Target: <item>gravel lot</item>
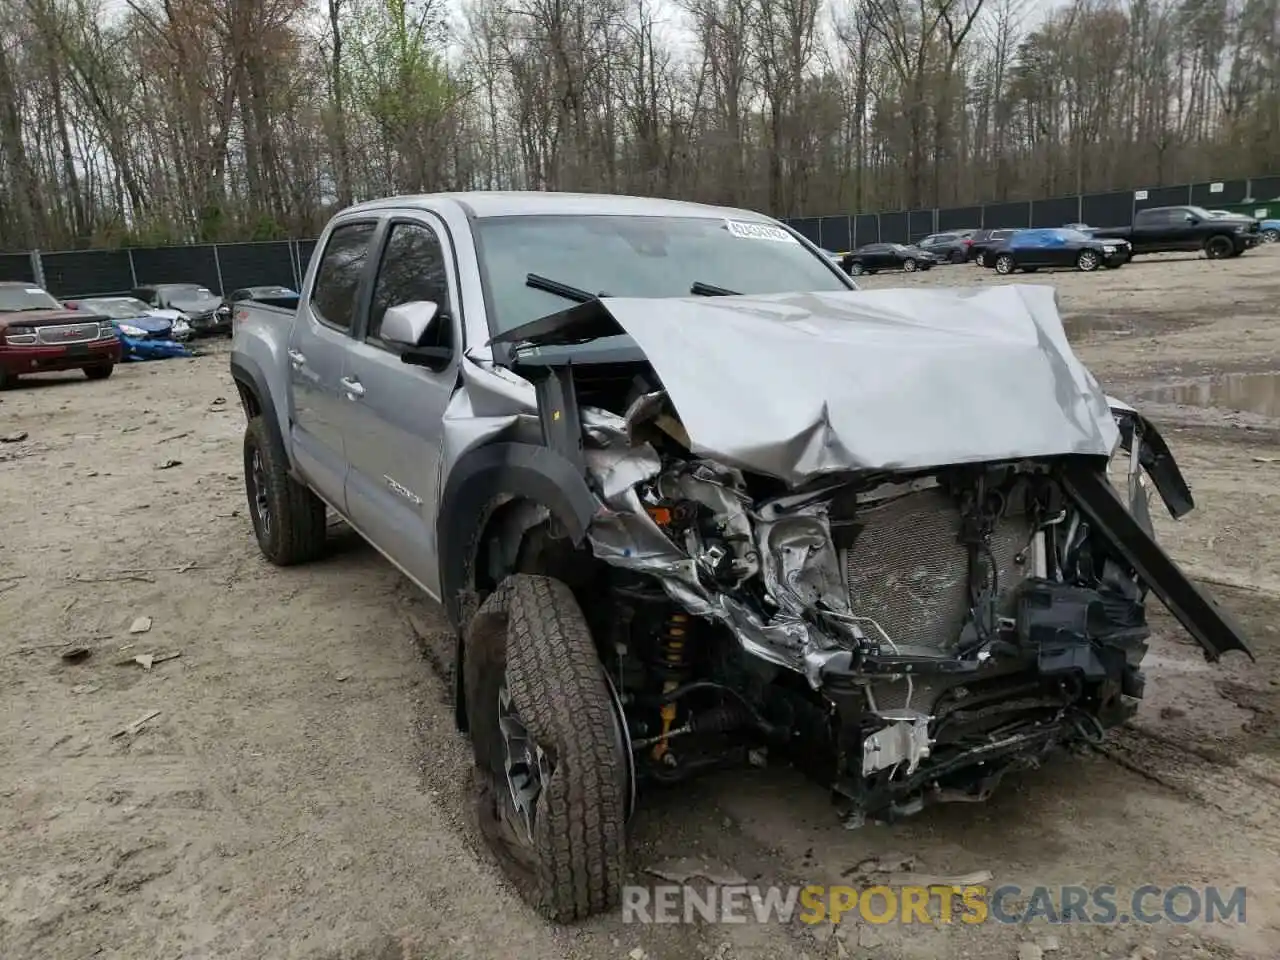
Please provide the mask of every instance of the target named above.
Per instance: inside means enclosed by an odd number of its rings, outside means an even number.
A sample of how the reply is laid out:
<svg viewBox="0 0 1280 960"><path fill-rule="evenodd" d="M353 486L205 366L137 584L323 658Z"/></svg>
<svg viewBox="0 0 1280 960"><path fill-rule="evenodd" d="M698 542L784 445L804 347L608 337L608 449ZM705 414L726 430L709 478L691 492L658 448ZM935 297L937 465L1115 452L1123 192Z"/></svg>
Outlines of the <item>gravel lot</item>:
<svg viewBox="0 0 1280 960"><path fill-rule="evenodd" d="M1156 257L1100 274L1042 273L1018 281L1055 284L1075 347L1112 394L1138 404L1164 428L1201 506L1179 524L1158 515L1162 540L1249 628L1259 659L1207 666L1183 631L1159 610L1142 713L1100 753L1068 758L1006 782L991 803L939 806L900 826L842 830L823 790L787 770L745 771L703 780L686 792L652 797L634 822L633 868L692 855L761 882L843 882L842 873L870 856L911 855L916 871L945 876L989 869L996 884L1247 885L1246 926L931 926L818 929L749 925L709 927L624 925L616 915L564 930L543 925L514 898L477 842L465 801L470 750L452 728L447 681L450 648L440 614L369 547L336 526L331 557L312 567L280 571L259 558L242 499L239 413L222 343L196 359L123 366L105 383L58 375L31 379L0 397L0 435L28 435L0 445L0 656L0 958L246 958L628 958L766 958L1014 958L1059 941L1046 959L1274 957L1280 934L1280 675L1276 656L1280 610L1280 364L1280 250L1265 248L1228 262ZM866 278L867 286L1008 282L973 266ZM137 617L151 617L150 632L130 634ZM76 646L92 652L76 663L62 657ZM128 658L145 653L157 658L149 670Z"/></svg>

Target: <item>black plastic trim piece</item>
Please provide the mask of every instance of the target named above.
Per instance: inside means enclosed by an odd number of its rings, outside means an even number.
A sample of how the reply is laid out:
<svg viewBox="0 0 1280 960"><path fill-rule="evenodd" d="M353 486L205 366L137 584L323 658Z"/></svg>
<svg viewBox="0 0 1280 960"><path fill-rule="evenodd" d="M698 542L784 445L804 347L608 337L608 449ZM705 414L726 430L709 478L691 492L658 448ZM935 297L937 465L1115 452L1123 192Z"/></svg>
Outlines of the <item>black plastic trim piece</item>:
<svg viewBox="0 0 1280 960"><path fill-rule="evenodd" d="M497 334L490 339L490 344L527 342L538 345L563 345L583 342L606 337L626 335L625 331L601 300L595 299L520 325Z"/></svg>
<svg viewBox="0 0 1280 960"><path fill-rule="evenodd" d="M474 562L488 511L498 497L509 494L547 507L572 542L580 545L600 504L588 486L583 473L562 455L546 447L510 442L487 445L463 456L453 468L439 506L437 534L441 564L441 595L451 625L461 629L461 595L474 585Z"/></svg>
<svg viewBox="0 0 1280 960"><path fill-rule="evenodd" d="M1080 507L1092 525L1123 557L1203 649L1207 660L1216 661L1227 651L1239 650L1256 660L1239 626L1230 615L1180 569L1126 508L1102 471L1095 467L1071 464L1063 468L1061 478L1065 489Z"/></svg>
<svg viewBox="0 0 1280 960"><path fill-rule="evenodd" d="M291 452L288 445L284 443L282 427L276 415L276 409L267 385L267 379L258 363L247 357L233 357L230 361L230 369L233 380L251 391L256 399L272 440L284 454L290 470L293 470Z"/></svg>
<svg viewBox="0 0 1280 960"><path fill-rule="evenodd" d="M1136 427L1141 446L1139 453L1139 461L1151 479L1171 515L1177 520L1194 509L1195 503L1189 487L1166 442L1156 426L1135 410L1113 410L1121 433L1121 447L1130 452Z"/></svg>

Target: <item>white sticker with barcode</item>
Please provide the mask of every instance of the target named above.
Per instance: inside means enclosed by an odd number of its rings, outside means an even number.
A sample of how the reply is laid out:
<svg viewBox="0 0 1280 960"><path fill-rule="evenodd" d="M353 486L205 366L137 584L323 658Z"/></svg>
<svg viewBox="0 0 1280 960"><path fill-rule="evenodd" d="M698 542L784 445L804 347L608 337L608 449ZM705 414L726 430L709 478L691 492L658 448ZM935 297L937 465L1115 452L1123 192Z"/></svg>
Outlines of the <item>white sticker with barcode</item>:
<svg viewBox="0 0 1280 960"><path fill-rule="evenodd" d="M789 243L798 243L795 237L781 227L771 224L747 221L725 220L727 228L733 236L744 239L764 240Z"/></svg>

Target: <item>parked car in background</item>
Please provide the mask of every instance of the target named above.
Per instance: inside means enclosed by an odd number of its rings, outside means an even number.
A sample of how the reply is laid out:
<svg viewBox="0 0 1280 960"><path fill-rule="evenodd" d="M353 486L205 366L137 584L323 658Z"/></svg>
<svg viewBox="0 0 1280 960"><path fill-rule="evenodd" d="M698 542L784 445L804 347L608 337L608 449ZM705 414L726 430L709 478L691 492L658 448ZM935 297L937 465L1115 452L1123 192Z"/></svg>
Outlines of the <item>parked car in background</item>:
<svg viewBox="0 0 1280 960"><path fill-rule="evenodd" d="M1072 268L1085 272L1092 272L1100 267L1115 268L1124 264L1129 258L1129 244L1122 240L1100 240L1080 231L1063 228L1036 228L1016 231L1013 236L987 249L985 258L998 273L1007 275L1018 271L1033 272L1042 268Z"/></svg>
<svg viewBox="0 0 1280 960"><path fill-rule="evenodd" d="M113 320L119 331L124 326L130 326L148 335L150 339L169 339L179 342L187 341L192 335L190 323L182 312L177 310L152 307L136 297L126 296L95 297L66 301L65 305L70 309L85 310L98 313Z"/></svg>
<svg viewBox="0 0 1280 960"><path fill-rule="evenodd" d="M1280 219L1268 219L1260 221L1260 238L1262 243L1275 243L1280 240Z"/></svg>
<svg viewBox="0 0 1280 960"><path fill-rule="evenodd" d="M80 369L91 380L108 378L122 356L122 346L114 326L109 318L85 311L68 309L47 292L34 284L0 282L0 389L10 386L22 374Z"/></svg>
<svg viewBox="0 0 1280 960"><path fill-rule="evenodd" d="M1260 242L1259 222L1255 219L1239 215L1215 216L1211 211L1195 206L1169 206L1144 209L1137 212L1130 227L1099 228L1092 233L1097 239L1124 239L1130 242L1133 255L1155 253L1203 250L1210 259L1217 259L1238 256Z"/></svg>
<svg viewBox="0 0 1280 960"><path fill-rule="evenodd" d="M977 232L976 228L942 232L929 235L919 242L919 247L933 254L940 263L964 263L968 258L968 252L972 242L972 235Z"/></svg>
<svg viewBox="0 0 1280 960"><path fill-rule="evenodd" d="M881 270L895 270L899 269L909 272L931 269L938 261L935 255L917 246L892 243L871 243L845 254L841 261L841 265L845 272L852 276L875 273Z"/></svg>
<svg viewBox="0 0 1280 960"><path fill-rule="evenodd" d="M191 329L184 316L173 318L161 315L134 297L100 297L66 302L68 308L93 313L110 318L122 343L122 360L143 360L190 355L180 342L190 337Z"/></svg>
<svg viewBox="0 0 1280 960"><path fill-rule="evenodd" d="M162 283L144 285L134 288L132 295L152 307L178 310L186 317L195 335L204 335L218 333L231 334L231 312L209 288L195 283Z"/></svg>
<svg viewBox="0 0 1280 960"><path fill-rule="evenodd" d="M228 294L223 304L233 311L237 304L249 300L291 310L297 306L299 296L298 292L288 287L277 285L263 285L236 289Z"/></svg>
<svg viewBox="0 0 1280 960"><path fill-rule="evenodd" d="M970 238L970 242L967 247L966 256L968 260L977 262L982 266L989 266L984 260L983 256L988 247L1007 239L1016 232L1016 228L985 228L974 231Z"/></svg>

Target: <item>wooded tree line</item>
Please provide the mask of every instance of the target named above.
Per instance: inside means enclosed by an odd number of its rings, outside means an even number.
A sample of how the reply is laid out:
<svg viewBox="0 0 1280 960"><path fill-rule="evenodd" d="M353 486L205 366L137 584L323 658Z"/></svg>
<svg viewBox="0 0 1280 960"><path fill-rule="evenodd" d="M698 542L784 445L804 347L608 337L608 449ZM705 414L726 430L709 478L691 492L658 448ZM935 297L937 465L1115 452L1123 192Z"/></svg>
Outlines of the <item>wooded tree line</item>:
<svg viewBox="0 0 1280 960"><path fill-rule="evenodd" d="M0 247L12 249L313 236L337 204L397 192L511 188L639 193L741 205L783 216L913 208L1258 175L1280 167L1280 0L1069 0L1047 14L1032 0L470 0L454 24L442 0L0 0Z"/></svg>

